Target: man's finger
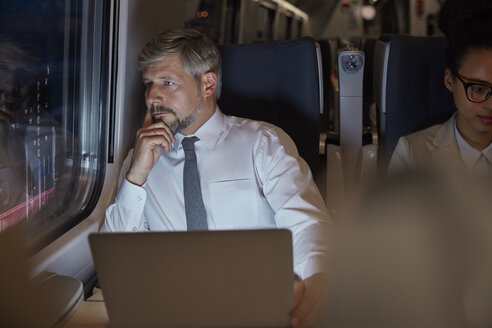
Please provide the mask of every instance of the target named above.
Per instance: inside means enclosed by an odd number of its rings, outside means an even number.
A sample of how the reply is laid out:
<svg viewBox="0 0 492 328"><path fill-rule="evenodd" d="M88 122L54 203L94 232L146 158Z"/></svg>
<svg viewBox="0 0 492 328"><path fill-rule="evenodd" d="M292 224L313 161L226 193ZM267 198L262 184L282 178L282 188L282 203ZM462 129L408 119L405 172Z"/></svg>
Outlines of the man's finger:
<svg viewBox="0 0 492 328"><path fill-rule="evenodd" d="M316 299L306 310L303 317L300 321L296 328L298 327L302 328L321 327L325 327L319 325L322 321L322 312L324 304L321 298L317 297Z"/></svg>
<svg viewBox="0 0 492 328"><path fill-rule="evenodd" d="M291 316L291 324L296 327L308 327L313 324L316 319L316 315L317 311L312 311L315 307L319 306L320 299L324 286L325 274L316 274L308 278L304 282L304 291L301 299L294 309Z"/></svg>
<svg viewBox="0 0 492 328"><path fill-rule="evenodd" d="M176 140L173 132L166 123L160 120L152 125L152 127L155 127L155 131L158 132L160 132L167 135L171 138L172 142L175 142Z"/></svg>
<svg viewBox="0 0 492 328"><path fill-rule="evenodd" d="M302 298L299 303L295 308L292 314L292 326L296 326L302 323L305 319L308 314L316 304L317 298L313 293L313 292L308 289L306 289L302 296Z"/></svg>
<svg viewBox="0 0 492 328"><path fill-rule="evenodd" d="M147 110L145 116L144 121L142 127L144 128L149 126L153 123L153 119L150 113L150 110Z"/></svg>
<svg viewBox="0 0 492 328"><path fill-rule="evenodd" d="M296 281L294 284L294 305L293 310L291 314L291 322L292 326L296 326L301 322L302 318L299 317L298 309L304 297L304 294L306 289L305 282L301 280L302 281Z"/></svg>
<svg viewBox="0 0 492 328"><path fill-rule="evenodd" d="M296 281L294 284L294 309L296 309L300 303L302 299L303 295L305 291L305 285L304 281L300 280L302 281Z"/></svg>
<svg viewBox="0 0 492 328"><path fill-rule="evenodd" d="M173 132L164 121L159 120L155 123L151 122L148 125L148 117L151 117L146 114L146 117L143 124L142 128L137 131L137 136L140 138L148 138L159 137L163 137L170 143L176 142L176 140Z"/></svg>
<svg viewBox="0 0 492 328"><path fill-rule="evenodd" d="M164 138L168 144L172 144L175 140L174 135L167 130L163 128L157 128L159 127L155 128L154 128L150 131L149 131L151 136L160 137L164 137Z"/></svg>

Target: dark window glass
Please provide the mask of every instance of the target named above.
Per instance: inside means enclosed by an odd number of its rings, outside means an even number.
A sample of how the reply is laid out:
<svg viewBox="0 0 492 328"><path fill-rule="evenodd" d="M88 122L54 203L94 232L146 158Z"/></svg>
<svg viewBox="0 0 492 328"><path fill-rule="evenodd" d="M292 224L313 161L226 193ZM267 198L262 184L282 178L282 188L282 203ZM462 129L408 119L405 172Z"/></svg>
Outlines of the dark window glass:
<svg viewBox="0 0 492 328"><path fill-rule="evenodd" d="M32 246L40 247L54 239L81 220L91 208L100 188L97 182L104 169L105 121L105 98L103 90L107 90L107 80L104 75L107 65L104 55L107 48L103 41L108 30L105 24L108 1L78 1L56 0L49 1L27 0L1 0L0 6L0 231L16 223L27 225Z"/></svg>

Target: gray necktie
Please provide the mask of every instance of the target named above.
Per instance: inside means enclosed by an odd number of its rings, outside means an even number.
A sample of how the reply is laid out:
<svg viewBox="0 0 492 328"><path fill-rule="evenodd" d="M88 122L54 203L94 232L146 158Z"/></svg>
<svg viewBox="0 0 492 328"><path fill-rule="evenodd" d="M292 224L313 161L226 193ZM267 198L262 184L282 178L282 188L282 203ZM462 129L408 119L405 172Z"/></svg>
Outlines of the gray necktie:
<svg viewBox="0 0 492 328"><path fill-rule="evenodd" d="M196 155L194 149L194 143L199 140L197 137L187 137L182 140L182 144L185 154L185 161L183 174L184 196L185 207L187 226L187 230L207 230L208 228L206 218L206 214L202 197L197 167Z"/></svg>

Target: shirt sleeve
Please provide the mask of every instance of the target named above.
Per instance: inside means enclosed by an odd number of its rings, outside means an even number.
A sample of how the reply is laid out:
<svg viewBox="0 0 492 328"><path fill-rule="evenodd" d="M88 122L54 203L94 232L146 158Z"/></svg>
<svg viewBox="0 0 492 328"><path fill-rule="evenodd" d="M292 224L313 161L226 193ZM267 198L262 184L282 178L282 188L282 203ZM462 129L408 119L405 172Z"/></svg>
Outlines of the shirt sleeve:
<svg viewBox="0 0 492 328"><path fill-rule="evenodd" d="M328 264L330 248L329 244L331 228L331 219L325 204L313 179L309 166L299 155L296 146L290 137L280 129L265 129L258 153L258 160L259 176L263 183L263 191L270 205L275 213L275 219L277 227L290 229L293 235L294 271L304 279L318 272L329 272L329 264Z"/></svg>
<svg viewBox="0 0 492 328"><path fill-rule="evenodd" d="M410 159L409 144L407 137L400 137L390 160L388 167L388 173L391 174L395 174L395 173L409 170L411 167Z"/></svg>
<svg viewBox="0 0 492 328"><path fill-rule="evenodd" d="M104 224L101 228L101 231L106 232L132 232L149 230L144 218L143 213L147 195L145 189L129 182L125 177L130 165L133 151L130 151L122 166L119 181L119 188L114 203L107 208Z"/></svg>

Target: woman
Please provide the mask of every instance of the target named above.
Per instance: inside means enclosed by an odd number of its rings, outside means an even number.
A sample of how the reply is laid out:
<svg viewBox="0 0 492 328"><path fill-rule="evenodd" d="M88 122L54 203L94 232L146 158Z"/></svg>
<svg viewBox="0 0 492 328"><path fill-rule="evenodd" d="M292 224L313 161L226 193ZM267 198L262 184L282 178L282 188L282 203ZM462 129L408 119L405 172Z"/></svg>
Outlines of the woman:
<svg viewBox="0 0 492 328"><path fill-rule="evenodd" d="M431 127L401 138L396 147L389 165L389 171L395 171L429 165L464 167L483 172L489 170L492 166L492 101L491 97L492 83L492 18L492 0L447 0L442 7L439 18L439 28L445 33L448 42L447 53L447 67L444 78L444 83L447 89L452 92L457 110L453 116L443 124Z"/></svg>

